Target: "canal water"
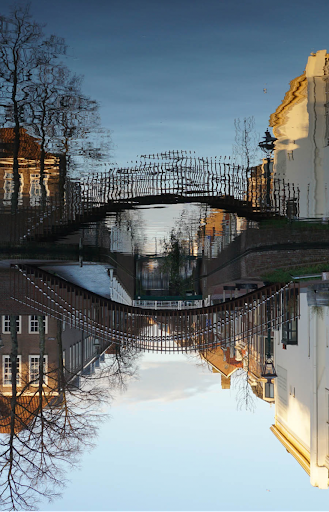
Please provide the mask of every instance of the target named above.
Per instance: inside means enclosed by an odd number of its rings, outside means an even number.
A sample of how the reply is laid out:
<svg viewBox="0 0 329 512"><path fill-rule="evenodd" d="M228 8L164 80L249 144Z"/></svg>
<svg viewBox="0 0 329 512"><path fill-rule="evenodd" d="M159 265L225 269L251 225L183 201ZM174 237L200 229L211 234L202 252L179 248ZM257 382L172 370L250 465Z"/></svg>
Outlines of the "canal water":
<svg viewBox="0 0 329 512"><path fill-rule="evenodd" d="M0 341L0 510L319 510L328 510L329 464L329 116L328 112L329 72L326 3L301 8L278 1L268 13L261 3L189 2L92 2L47 3L34 0L24 8L2 6L0 29ZM21 39L21 24L29 39Z"/></svg>

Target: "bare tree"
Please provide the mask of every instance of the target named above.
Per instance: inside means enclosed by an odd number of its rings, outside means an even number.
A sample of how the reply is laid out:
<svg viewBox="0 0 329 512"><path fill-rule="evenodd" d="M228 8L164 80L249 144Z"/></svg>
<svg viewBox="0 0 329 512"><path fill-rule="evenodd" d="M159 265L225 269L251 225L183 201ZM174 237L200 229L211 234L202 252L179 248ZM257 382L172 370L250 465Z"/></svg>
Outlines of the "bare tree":
<svg viewBox="0 0 329 512"><path fill-rule="evenodd" d="M238 118L234 120L235 134L235 142L233 146L233 157L236 159L237 163L248 169L256 163L256 159L259 153L259 148L258 144L260 136L255 130L255 120L253 116L242 118L242 120Z"/></svg>
<svg viewBox="0 0 329 512"><path fill-rule="evenodd" d="M2 125L13 129L13 180L12 209L15 213L17 209L20 185L19 170L19 158L22 129L26 124L27 108L30 102L30 85L33 81L35 74L41 63L50 62L59 55L65 53L66 47L64 40L55 36L44 39L41 25L32 20L29 4L22 6L14 6L10 11L9 16L0 16L0 116L2 120Z"/></svg>
<svg viewBox="0 0 329 512"><path fill-rule="evenodd" d="M11 396L0 395L0 420L2 435L0 439L0 506L2 510L34 510L40 498L51 500L59 496L61 490L65 484L67 467L74 468L78 463L83 449L92 447L99 423L102 419L99 410L99 406L109 394L96 383L91 381L86 381L86 385L74 386L66 379L58 380L58 374L63 368L62 351L58 351L61 360L59 366L46 369L44 362L45 348L45 338L43 317L39 315L39 371L32 375L28 372L17 374L17 338L16 317L11 317L12 348L10 357L11 365Z"/></svg>
<svg viewBox="0 0 329 512"><path fill-rule="evenodd" d="M14 134L13 157L13 173L18 180L18 159L20 144L20 129L23 124L24 126L26 107L30 100L29 95L29 87L35 72L42 63L49 62L57 55L65 52L65 45L63 40L53 36L44 40L41 25L32 20L29 5L22 7L12 7L9 16L0 18L0 83L1 103L3 123L13 125Z"/></svg>
<svg viewBox="0 0 329 512"><path fill-rule="evenodd" d="M245 359L246 367L242 368L237 371L234 376L234 386L236 390L236 394L237 408L240 410L244 409L247 411L254 412L256 407L256 400L253 391L249 382L250 358L250 349L251 341L248 337L247 345L246 360Z"/></svg>
<svg viewBox="0 0 329 512"><path fill-rule="evenodd" d="M128 383L131 379L136 378L138 369L137 362L141 354L140 352L133 347L129 346L123 347L117 344L112 344L111 348L112 348L111 352L107 357L105 365L100 375L101 378L106 378L110 390L118 390L122 392L126 390Z"/></svg>
<svg viewBox="0 0 329 512"><path fill-rule="evenodd" d="M256 407L256 399L255 395L252 390L248 377L248 371L243 369L239 369L234 375L234 386L236 390L236 398L237 406L238 410L243 410L254 412Z"/></svg>
<svg viewBox="0 0 329 512"><path fill-rule="evenodd" d="M72 75L67 68L62 67L60 74L60 82L58 85L59 93L56 100L56 104L52 114L52 124L50 132L51 139L51 146L53 150L62 154L62 167L61 172L65 180L68 168L74 169L78 162L80 164L79 158L93 160L101 159L103 155L101 147L96 144L107 132L101 128L98 103L82 93L82 76ZM108 151L110 146L110 137L108 133Z"/></svg>

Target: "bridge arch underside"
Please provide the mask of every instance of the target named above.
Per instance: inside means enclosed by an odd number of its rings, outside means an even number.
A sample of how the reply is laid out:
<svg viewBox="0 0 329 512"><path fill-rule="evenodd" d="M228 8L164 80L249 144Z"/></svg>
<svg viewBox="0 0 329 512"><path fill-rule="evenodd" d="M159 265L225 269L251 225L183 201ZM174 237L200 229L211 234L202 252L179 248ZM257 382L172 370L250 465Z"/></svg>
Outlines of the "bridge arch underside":
<svg viewBox="0 0 329 512"><path fill-rule="evenodd" d="M41 314L51 316L65 322L98 340L100 352L112 346L131 347L141 351L170 352L203 352L214 349L219 346L225 347L236 344L245 345L256 335L267 335L270 330L279 329L280 325L299 316L298 305L298 286L276 284L261 288L242 297L219 304L207 307L175 311L146 309L116 303L52 275L35 267L27 265L17 265L11 269L11 298L28 308L31 314ZM285 301L289 301L289 308L284 307Z"/></svg>
<svg viewBox="0 0 329 512"><path fill-rule="evenodd" d="M192 194L184 196L173 194L163 194L159 195L155 195L136 197L129 200L123 199L110 202L104 206L104 212L116 212L125 209L133 209L139 206L148 206L160 204L180 204L201 203L206 204L213 208L225 210L229 212L234 213L241 217L245 217L251 220L261 220L261 219L280 215L272 210L267 211L256 206L250 201L236 199L231 196L218 196L196 195Z"/></svg>

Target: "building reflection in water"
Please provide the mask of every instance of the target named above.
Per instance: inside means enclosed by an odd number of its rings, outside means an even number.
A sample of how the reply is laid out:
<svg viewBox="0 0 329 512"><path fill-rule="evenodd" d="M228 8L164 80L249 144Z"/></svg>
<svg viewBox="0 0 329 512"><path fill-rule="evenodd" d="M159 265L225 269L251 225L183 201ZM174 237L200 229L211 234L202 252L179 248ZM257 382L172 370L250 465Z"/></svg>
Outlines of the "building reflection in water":
<svg viewBox="0 0 329 512"><path fill-rule="evenodd" d="M329 57L325 49L309 56L304 73L290 82L290 88L281 104L271 116L270 124L273 128L273 132L277 140L275 145L274 170L275 175L283 179L299 184L302 196L300 203L300 217L308 218L321 217L328 217L329 150L328 145L329 135L328 104L329 70Z"/></svg>

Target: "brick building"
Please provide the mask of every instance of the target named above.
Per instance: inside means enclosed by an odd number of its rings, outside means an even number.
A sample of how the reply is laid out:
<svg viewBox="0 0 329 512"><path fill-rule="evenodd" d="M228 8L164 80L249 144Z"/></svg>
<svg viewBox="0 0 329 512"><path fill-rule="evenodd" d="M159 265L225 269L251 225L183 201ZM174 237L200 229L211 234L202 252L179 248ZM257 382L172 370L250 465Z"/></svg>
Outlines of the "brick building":
<svg viewBox="0 0 329 512"><path fill-rule="evenodd" d="M40 202L41 195L40 178L40 146L37 140L28 134L24 128L20 128L20 135L19 166L20 185L18 201L19 206L37 206ZM0 207L10 206L14 184L13 179L13 156L14 130L11 128L0 128ZM45 158L45 173L43 182L46 190L47 197L54 195L58 188L59 174L59 157L46 153Z"/></svg>

